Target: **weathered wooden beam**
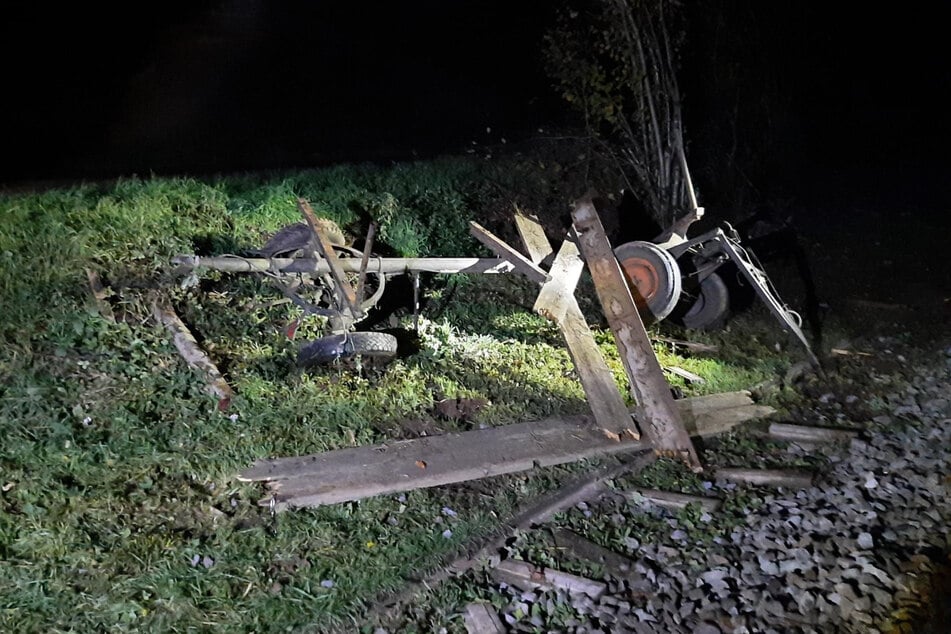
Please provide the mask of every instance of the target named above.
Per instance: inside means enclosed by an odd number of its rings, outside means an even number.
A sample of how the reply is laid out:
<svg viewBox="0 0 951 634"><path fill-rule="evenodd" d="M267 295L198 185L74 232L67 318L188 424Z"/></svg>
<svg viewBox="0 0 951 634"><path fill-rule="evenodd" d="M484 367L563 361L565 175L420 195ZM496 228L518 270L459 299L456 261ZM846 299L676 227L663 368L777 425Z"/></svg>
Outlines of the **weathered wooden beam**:
<svg viewBox="0 0 951 634"><path fill-rule="evenodd" d="M470 221L470 233L485 246L502 258L511 263L516 270L524 275L529 279L540 284L547 282L549 278L548 274L534 263L509 245L476 222Z"/></svg>
<svg viewBox="0 0 951 634"><path fill-rule="evenodd" d="M564 241L561 246L551 268L551 279L543 285L534 306L534 310L559 326L585 393L587 402L599 426L607 433L616 436L634 434L635 440L639 436L612 372L602 355L574 295L574 288L584 267L575 243Z"/></svg>
<svg viewBox="0 0 951 634"><path fill-rule="evenodd" d="M493 577L522 589L541 589L545 590L560 589L570 594L584 594L592 599L597 600L603 595L607 588L605 583L550 568L537 567L524 561L506 559L498 564L492 571Z"/></svg>
<svg viewBox="0 0 951 634"><path fill-rule="evenodd" d="M578 307L574 292L583 270L584 264L577 246L573 242L566 240L561 245L549 273L551 279L543 285L533 307L534 311L557 324L561 324L565 319L567 313Z"/></svg>
<svg viewBox="0 0 951 634"><path fill-rule="evenodd" d="M357 316L362 313L354 290L347 279L340 265L332 244L321 228L309 203L304 198L299 198L297 203L299 209L315 237L314 243L320 254L327 262L331 276L334 282L334 291L345 310L349 311L352 316Z"/></svg>
<svg viewBox="0 0 951 634"><path fill-rule="evenodd" d="M655 448L681 458L694 470L701 471L702 467L683 422L674 404L670 389L652 347L645 328L597 213L590 193L575 204L572 215L579 245L590 270L602 308L615 337L622 361L630 379L632 392L642 413L642 430Z"/></svg>
<svg viewBox="0 0 951 634"><path fill-rule="evenodd" d="M707 409L696 413L682 407L679 407L685 426L690 436L708 437L718 435L729 431L745 422L765 417L775 413L774 408L762 405L751 404L742 406L711 410Z"/></svg>
<svg viewBox="0 0 951 634"><path fill-rule="evenodd" d="M637 501L640 497L656 505L669 510L677 511L685 509L688 505L693 504L699 505L702 510L712 513L719 509L722 502L717 498L697 496L654 489L639 488L625 491L624 496L631 500Z"/></svg>
<svg viewBox="0 0 951 634"><path fill-rule="evenodd" d="M799 469L754 469L720 468L716 470L716 477L736 482L755 485L782 487L792 489L801 489L810 487L814 480L814 473Z"/></svg>
<svg viewBox="0 0 951 634"><path fill-rule="evenodd" d="M515 221L519 235L531 261L537 265L542 263L555 252L536 216L526 215L516 208Z"/></svg>
<svg viewBox="0 0 951 634"><path fill-rule="evenodd" d="M570 419L550 419L458 433L412 439L372 446L347 448L316 455L260 461L237 477L243 481L270 480L270 494L260 504L297 507L331 504L383 494L436 486L575 461L596 456L644 450L646 446L636 441L611 439L595 427L589 416Z"/></svg>
<svg viewBox="0 0 951 634"><path fill-rule="evenodd" d="M158 297L154 297L152 306L153 315L172 335L174 345L179 353L189 366L202 372L206 381L206 391L218 398L218 409L222 411L227 410L234 395L233 390L223 377L218 368L200 346L190 331L167 301Z"/></svg>
<svg viewBox="0 0 951 634"><path fill-rule="evenodd" d="M827 443L849 441L857 436L858 432L853 430L808 426L780 423L771 423L768 432L770 437L779 440L791 442L820 443Z"/></svg>
<svg viewBox="0 0 951 634"><path fill-rule="evenodd" d="M628 435L621 435L619 440L605 435L590 416L572 416L466 432L414 439L363 447L351 447L305 456L260 460L237 476L243 481L270 481L273 495L263 500L262 505L273 501L283 509L285 500L295 499L289 506L302 506L328 504L380 494L428 487L528 469L600 455L649 449L648 445L632 441ZM699 435L709 435L707 425L717 411L713 404L735 402L735 396L712 395L675 401L680 412L699 412L693 420Z"/></svg>
<svg viewBox="0 0 951 634"><path fill-rule="evenodd" d="M503 626L494 609L484 603L471 603L466 606L464 618L464 623L466 628L467 634L505 634L506 628Z"/></svg>

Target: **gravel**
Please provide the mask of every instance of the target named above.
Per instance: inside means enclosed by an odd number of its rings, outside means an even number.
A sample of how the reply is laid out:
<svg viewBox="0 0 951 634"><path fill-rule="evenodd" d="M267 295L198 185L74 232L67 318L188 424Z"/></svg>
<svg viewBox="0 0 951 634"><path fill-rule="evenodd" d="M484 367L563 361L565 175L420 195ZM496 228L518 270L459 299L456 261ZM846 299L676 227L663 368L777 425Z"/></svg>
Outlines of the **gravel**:
<svg viewBox="0 0 951 634"><path fill-rule="evenodd" d="M636 561L628 576L606 576L609 592L596 601L588 597L557 592L532 593L533 604L571 608L572 618L530 615L522 589L510 587L498 592L511 600L501 612L512 631L621 632L803 632L882 632L905 625L926 609L918 603L923 589L951 550L948 527L951 522L951 349L942 349L926 363L915 364L897 341L879 338L875 355L904 361L890 373L856 365L838 370L845 384L861 381L885 391L869 420L844 420L842 408L863 406L854 393L818 386L813 419L797 421L807 425L830 417L865 431L851 442L816 447L807 452L793 443L786 452L791 461L808 455L824 457L825 465L811 487L796 491L757 488L760 504L751 505L743 525L707 544L692 543L687 532L672 522L665 543L644 543L630 536L627 555ZM617 504L606 499L599 504L589 502L587 512L618 514ZM720 481L710 488L724 498L736 492L736 487ZM646 508L627 504L624 513L646 512Z"/></svg>

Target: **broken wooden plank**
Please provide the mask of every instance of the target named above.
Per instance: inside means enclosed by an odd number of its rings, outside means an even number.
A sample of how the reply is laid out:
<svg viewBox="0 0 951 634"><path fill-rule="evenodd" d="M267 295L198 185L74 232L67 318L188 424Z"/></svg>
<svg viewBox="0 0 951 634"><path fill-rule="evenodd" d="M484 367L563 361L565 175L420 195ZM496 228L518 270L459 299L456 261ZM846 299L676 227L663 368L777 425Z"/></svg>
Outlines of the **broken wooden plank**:
<svg viewBox="0 0 951 634"><path fill-rule="evenodd" d="M522 589L529 590L540 589L545 590L560 589L570 594L584 594L594 600L598 600L608 588L605 583L564 572L551 568L537 567L527 562L518 560L506 559L498 564L492 571L493 577Z"/></svg>
<svg viewBox="0 0 951 634"><path fill-rule="evenodd" d="M555 515L583 501L592 500L606 490L606 482L625 473L637 473L657 460L652 451L645 451L632 457L619 456L619 462L612 465L600 467L575 479L559 489L533 502L486 537L481 545L473 548L466 554L444 565L437 566L423 578L405 585L399 592L389 596L370 610L370 616L377 620L388 620L396 618L400 613L401 607L450 577L460 575L474 568L498 563L501 553L516 532L529 530L548 521Z"/></svg>
<svg viewBox="0 0 951 634"><path fill-rule="evenodd" d="M261 501L263 505L313 506L343 502L377 495L430 487L564 463L602 455L643 450L646 446L636 441L610 439L591 424L590 416L571 419L553 419L407 440L373 446L348 448L309 456L260 461L237 477L242 480L271 480L271 496Z"/></svg>
<svg viewBox="0 0 951 634"><path fill-rule="evenodd" d="M333 290L342 304L341 308L349 311L352 316L358 316L362 312L358 303L356 293L344 274L331 242L322 229L308 201L302 198L298 198L298 207L315 237L314 243L320 254L327 262L331 276L334 282Z"/></svg>
<svg viewBox="0 0 951 634"><path fill-rule="evenodd" d="M688 383L692 383L703 384L707 381L702 377L677 366L665 366L664 370L674 375L684 379Z"/></svg>
<svg viewBox="0 0 951 634"><path fill-rule="evenodd" d="M717 498L691 495L654 489L640 488L624 491L624 496L631 500L637 501L642 498L656 505L669 510L676 511L682 510L692 504L699 505L702 510L709 513L714 512L720 508L722 502Z"/></svg>
<svg viewBox="0 0 951 634"><path fill-rule="evenodd" d="M775 413L775 409L769 406L751 404L743 406L703 411L697 414L684 408L680 408L685 427L690 436L708 437L724 433L748 421L765 417Z"/></svg>
<svg viewBox="0 0 951 634"><path fill-rule="evenodd" d="M730 392L723 392L684 399L676 401L681 408L681 412L688 412L696 416L710 411L750 405L754 403L750 390L739 390Z"/></svg>
<svg viewBox="0 0 951 634"><path fill-rule="evenodd" d="M198 370L204 374L206 381L206 391L218 398L218 409L222 411L227 410L234 395L233 390L223 377L216 365L201 348L190 331L167 301L156 296L153 300L153 315L173 336L173 343L180 354L190 367Z"/></svg>
<svg viewBox="0 0 951 634"><path fill-rule="evenodd" d="M543 285L535 304L534 310L557 324L565 339L567 347L585 393L587 402L598 424L607 433L616 436L623 434L639 436L613 374L603 357L574 296L574 288L580 276L583 264L576 246L566 240L561 246L551 269L551 280Z"/></svg>
<svg viewBox="0 0 951 634"><path fill-rule="evenodd" d="M485 246L502 258L511 263L516 271L521 273L534 282L541 284L548 281L549 275L530 260L486 229L474 221L470 221L470 233Z"/></svg>
<svg viewBox="0 0 951 634"><path fill-rule="evenodd" d="M751 469L724 468L716 470L716 477L735 482L756 485L780 487L791 489L802 489L812 486L814 479L814 473L799 469Z"/></svg>
<svg viewBox="0 0 951 634"><path fill-rule="evenodd" d="M670 389L652 347L645 328L597 213L590 193L575 204L572 214L579 245L589 267L602 308L615 337L622 361L630 379L631 388L639 409L643 413L642 430L655 448L681 458L695 471L703 470L701 464L682 420L674 404Z"/></svg>
<svg viewBox="0 0 951 634"><path fill-rule="evenodd" d="M562 528L554 528L552 532L556 547L578 560L590 562L600 565L608 573L617 576L623 576L631 572L635 566L633 560L614 551L599 545L584 537L570 530Z"/></svg>
<svg viewBox="0 0 951 634"><path fill-rule="evenodd" d="M574 292L583 270L584 264L577 246L572 242L566 240L562 244L549 272L551 279L543 285L533 307L534 311L546 318L558 324L563 322L568 311L577 306Z"/></svg>
<svg viewBox="0 0 951 634"><path fill-rule="evenodd" d="M519 235L531 261L537 265L542 263L555 252L536 216L523 214L516 206L516 212L514 218Z"/></svg>
<svg viewBox="0 0 951 634"><path fill-rule="evenodd" d="M613 373L602 356L574 296L574 290L583 269L583 262L575 244L566 240L560 247L550 271L551 279L543 284L534 306L536 312L557 324L564 337L574 366L586 395L586 399L599 426L608 434L618 437L623 433L636 440L639 436L616 382ZM543 229L536 219L522 216L519 220L523 243L532 261L542 261L552 250Z"/></svg>
<svg viewBox="0 0 951 634"><path fill-rule="evenodd" d="M485 603L470 603L465 607L464 623L468 634L503 634L507 631L493 608Z"/></svg>
<svg viewBox="0 0 951 634"><path fill-rule="evenodd" d="M593 456L649 448L645 444L632 441L625 433L620 440L605 435L589 416L571 416L481 430L427 437L363 447L351 447L305 456L260 460L237 476L243 481L271 481L274 503L281 503L284 498L299 498L291 506L328 504L385 493L403 491L530 469L535 465L546 466ZM717 394L675 401L681 413L701 412L692 419L698 435L709 435L707 426L716 414L715 403L734 403L737 396ZM269 505L271 496L261 502Z"/></svg>
<svg viewBox="0 0 951 634"><path fill-rule="evenodd" d="M774 439L791 442L820 443L827 443L849 441L858 435L858 431L838 428L827 428L780 423L772 423L769 427L768 434Z"/></svg>

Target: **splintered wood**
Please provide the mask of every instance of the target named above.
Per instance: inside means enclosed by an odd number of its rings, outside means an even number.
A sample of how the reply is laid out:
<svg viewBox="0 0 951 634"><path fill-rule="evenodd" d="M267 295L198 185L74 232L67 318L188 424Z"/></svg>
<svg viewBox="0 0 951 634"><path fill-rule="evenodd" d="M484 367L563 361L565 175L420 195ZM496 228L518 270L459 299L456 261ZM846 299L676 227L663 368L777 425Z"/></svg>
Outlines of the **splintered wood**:
<svg viewBox="0 0 951 634"><path fill-rule="evenodd" d="M594 428L586 416L507 425L501 427L413 439L371 446L349 448L308 456L260 461L240 475L239 480L269 480L271 495L260 502L264 505L274 504L281 508L325 505L379 495L448 484L565 463L607 454L645 450L646 446L636 441L616 442Z"/></svg>
<svg viewBox="0 0 951 634"><path fill-rule="evenodd" d="M690 438L721 433L747 420L772 414L773 409L754 404L748 392L727 393L674 401L627 286L590 199L586 197L574 210L576 240L564 240L555 253L536 218L520 214L515 221L529 257L521 254L476 223L470 223L471 233L512 267L542 286L533 309L559 326L585 392L593 416L563 417L362 447L353 447L306 456L261 460L238 476L243 481L268 481L269 495L259 502L280 509L338 503L378 495L454 483L612 454L643 452L680 458L697 471L701 467ZM616 340L638 405L635 416L648 437L641 441L631 413L579 307L574 292L584 266L583 255L591 272L598 295ZM556 253L549 274L538 265Z"/></svg>
<svg viewBox="0 0 951 634"><path fill-rule="evenodd" d="M591 457L652 450L650 445L627 438L612 439L595 426L591 416L572 416L464 432L432 436L362 447L351 447L306 456L260 460L237 476L242 481L268 481L269 495L258 502L263 505L275 504L277 509L325 505L385 494L436 486L575 461ZM698 436L710 435L710 428L724 429L720 407L725 405L731 419L741 422L748 419L741 412L746 408L758 408L745 392L696 397L675 401L679 411L690 421Z"/></svg>
<svg viewBox="0 0 951 634"><path fill-rule="evenodd" d="M173 342L179 353L189 366L202 372L206 379L206 390L219 399L218 408L222 411L228 409L234 393L215 364L202 349L190 331L167 301L156 298L153 302L153 316L173 335Z"/></svg>
<svg viewBox="0 0 951 634"><path fill-rule="evenodd" d="M674 405L669 386L654 352L624 276L605 233L590 193L575 204L572 215L578 242L592 276L601 305L615 338L622 361L630 379L631 390L642 414L642 431L656 449L681 458L696 472L703 469L682 421Z"/></svg>
<svg viewBox="0 0 951 634"><path fill-rule="evenodd" d="M623 435L638 438L639 434L634 427L630 414L609 367L601 354L574 295L584 264L577 247L573 242L566 240L561 244L550 270L550 279L542 285L533 308L539 314L559 326L596 422L607 436L618 439ZM537 218L520 214L516 218L520 236L532 262L537 264L552 254L552 248Z"/></svg>

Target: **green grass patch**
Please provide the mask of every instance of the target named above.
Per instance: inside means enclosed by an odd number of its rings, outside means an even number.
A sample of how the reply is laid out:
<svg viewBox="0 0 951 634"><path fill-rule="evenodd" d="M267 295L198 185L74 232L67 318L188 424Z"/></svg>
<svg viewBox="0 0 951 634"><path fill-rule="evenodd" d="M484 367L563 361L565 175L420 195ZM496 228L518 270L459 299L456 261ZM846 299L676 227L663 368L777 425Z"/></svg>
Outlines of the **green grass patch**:
<svg viewBox="0 0 951 634"><path fill-rule="evenodd" d="M372 220L380 224L380 247L397 256L485 254L468 234L467 222L481 217L488 192L477 162L448 159L386 168L364 165L216 180L150 179L0 198L0 418L2 479L0 497L0 629L7 631L281 631L358 624L368 602L459 548L470 537L487 532L526 498L557 485L565 471L494 479L484 487L449 487L277 515L258 503L264 489L235 481L235 474L258 458L298 455L434 432L498 425L586 411L583 392L557 329L531 312L536 287L513 276L436 276L428 278L418 352L385 365L355 368L342 364L301 371L293 364L299 340L319 336L327 324L319 317L305 317L296 341L287 340L282 328L302 313L265 280L241 275L206 274L197 286L182 288L169 263L174 255L240 253L259 247L277 228L299 220L296 197L307 197L318 214L335 220L355 240ZM149 315L153 292L165 295L225 373L238 396L224 413ZM753 361L761 348L722 360L691 358L658 345L661 363L680 366L707 378L703 386L681 385L686 394L744 388L775 372L782 360L765 345L767 361ZM467 420L444 420L432 409L436 400L459 397L482 399L486 405ZM100 315L88 289L87 270L100 274L116 317L114 323ZM626 395L626 380L609 332L596 326L597 340ZM412 318L405 309L393 315L393 324L410 328Z"/></svg>

